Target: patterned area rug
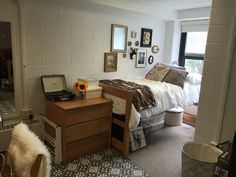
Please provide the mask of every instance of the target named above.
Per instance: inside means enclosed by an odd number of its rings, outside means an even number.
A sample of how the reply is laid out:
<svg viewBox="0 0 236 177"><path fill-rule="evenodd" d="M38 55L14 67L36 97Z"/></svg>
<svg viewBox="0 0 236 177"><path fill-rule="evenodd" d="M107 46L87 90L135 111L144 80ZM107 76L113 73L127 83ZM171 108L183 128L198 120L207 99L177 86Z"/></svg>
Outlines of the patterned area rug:
<svg viewBox="0 0 236 177"><path fill-rule="evenodd" d="M95 153L82 157L76 160L74 160L69 163L65 165L60 164L58 165L53 165L52 170L51 177L154 177L133 163L128 159L114 149L104 149L106 150L99 151Z"/></svg>
<svg viewBox="0 0 236 177"><path fill-rule="evenodd" d="M3 116L13 115L16 114L15 101L13 100L8 100L4 101L0 101L0 115Z"/></svg>

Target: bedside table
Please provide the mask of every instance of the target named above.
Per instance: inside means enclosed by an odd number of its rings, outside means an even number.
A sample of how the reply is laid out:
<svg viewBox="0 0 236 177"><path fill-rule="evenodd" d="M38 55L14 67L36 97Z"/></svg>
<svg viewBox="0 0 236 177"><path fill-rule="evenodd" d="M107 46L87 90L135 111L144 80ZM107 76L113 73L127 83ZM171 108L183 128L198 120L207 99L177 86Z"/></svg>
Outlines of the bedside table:
<svg viewBox="0 0 236 177"><path fill-rule="evenodd" d="M112 103L110 100L103 98L93 98L89 99L79 100L79 99L67 101L55 102L46 101L46 110L47 118L49 119L61 127L62 161L67 161L75 159L81 156L98 150L104 148L109 147L111 143L111 127L112 107Z"/></svg>

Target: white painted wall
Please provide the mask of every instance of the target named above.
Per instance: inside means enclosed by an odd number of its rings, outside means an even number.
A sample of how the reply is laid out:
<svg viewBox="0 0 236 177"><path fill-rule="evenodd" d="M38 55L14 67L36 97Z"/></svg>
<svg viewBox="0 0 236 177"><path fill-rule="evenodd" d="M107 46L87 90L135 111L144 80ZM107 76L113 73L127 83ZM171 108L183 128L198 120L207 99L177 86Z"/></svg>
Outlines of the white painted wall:
<svg viewBox="0 0 236 177"><path fill-rule="evenodd" d="M234 132L236 132L236 108L235 110L236 102L236 92L235 94L236 86L236 78L235 80L236 74L236 54L235 52L233 57L229 81L229 85L227 94L226 105L224 113L224 116L222 130L220 139L222 143L223 142L229 140L233 140ZM236 51L236 41L234 44L234 51Z"/></svg>
<svg viewBox="0 0 236 177"><path fill-rule="evenodd" d="M195 136L195 140L199 142L206 142L213 141L217 143L224 140L231 140L233 133L236 129L235 113L235 95L232 91L235 85L235 56L233 59L233 63L231 63L235 41L235 20L236 16L235 9L235 0L213 0L208 36L207 43L202 82L198 114L196 130ZM231 64L232 66L231 76L230 77ZM229 83L229 93L227 89Z"/></svg>
<svg viewBox="0 0 236 177"><path fill-rule="evenodd" d="M71 88L76 78L86 77L99 79L106 78L118 78L143 77L152 66L147 64L147 68L135 68L135 61L129 59L127 54L127 58L123 58L119 53L118 62L118 67L117 72L107 73L103 73L104 59L104 52L110 52L111 24L113 23L117 24L128 25L129 30L128 37L133 43L137 40L140 41L140 33L142 27L153 29L153 36L152 45L157 44L160 48L160 52L154 55L155 60L153 64L162 59L163 54L165 31L165 21L161 21L146 15L130 12L123 10L110 7L110 8L95 4L88 4L83 2L75 1L66 2L64 1L49 1L45 0L41 1L34 0L30 0L28 5L26 5L24 11L27 12L25 17L26 41L26 65L25 69L27 73L26 78L27 87L25 92L28 96L28 105L34 113L40 113L44 112L44 94L43 96L40 80L40 76L46 74L65 74L68 87ZM130 39L130 31L137 31L137 39ZM150 48L143 48L147 50L148 56L151 54Z"/></svg>

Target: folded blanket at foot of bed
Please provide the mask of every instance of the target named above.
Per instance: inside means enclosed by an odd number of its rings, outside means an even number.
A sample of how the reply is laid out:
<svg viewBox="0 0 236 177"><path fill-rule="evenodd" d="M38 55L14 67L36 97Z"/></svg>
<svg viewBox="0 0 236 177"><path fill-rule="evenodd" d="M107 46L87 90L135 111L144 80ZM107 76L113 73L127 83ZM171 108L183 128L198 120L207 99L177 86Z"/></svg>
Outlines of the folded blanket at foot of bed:
<svg viewBox="0 0 236 177"><path fill-rule="evenodd" d="M136 83L122 80L118 79L113 79L115 80L100 80L101 83L109 85L116 87L120 89L132 91L133 93L133 95L132 102L136 110L139 111L152 107L156 106L156 103L152 93L149 87L144 85L140 85Z"/></svg>

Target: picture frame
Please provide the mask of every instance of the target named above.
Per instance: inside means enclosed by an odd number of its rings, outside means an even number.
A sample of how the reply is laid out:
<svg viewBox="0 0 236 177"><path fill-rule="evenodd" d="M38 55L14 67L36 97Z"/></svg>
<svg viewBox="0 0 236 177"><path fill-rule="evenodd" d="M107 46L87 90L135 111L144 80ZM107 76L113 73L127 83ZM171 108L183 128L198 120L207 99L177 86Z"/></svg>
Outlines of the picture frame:
<svg viewBox="0 0 236 177"><path fill-rule="evenodd" d="M153 45L151 50L153 51L151 52L155 54L158 53L160 49L159 48L157 45Z"/></svg>
<svg viewBox="0 0 236 177"><path fill-rule="evenodd" d="M128 30L128 26L115 24L112 24L111 29L111 52L115 52L126 53L127 51L127 42Z"/></svg>
<svg viewBox="0 0 236 177"><path fill-rule="evenodd" d="M140 46L143 47L151 47L152 41L152 29L142 28L141 29L141 35Z"/></svg>
<svg viewBox="0 0 236 177"><path fill-rule="evenodd" d="M147 146L145 136L143 130L143 128L138 128L135 130L133 130L129 132L129 137L130 141L129 142L130 146L130 150L133 151L135 151L142 148Z"/></svg>
<svg viewBox="0 0 236 177"><path fill-rule="evenodd" d="M137 34L137 32L133 31L131 33L131 38L136 38Z"/></svg>
<svg viewBox="0 0 236 177"><path fill-rule="evenodd" d="M136 60L136 68L142 68L146 67L147 53L147 51L145 50L138 50Z"/></svg>
<svg viewBox="0 0 236 177"><path fill-rule="evenodd" d="M117 53L104 53L104 72L113 72L117 71L117 57L118 57Z"/></svg>
<svg viewBox="0 0 236 177"><path fill-rule="evenodd" d="M153 63L154 59L154 58L151 54L148 58L148 63L151 64Z"/></svg>

